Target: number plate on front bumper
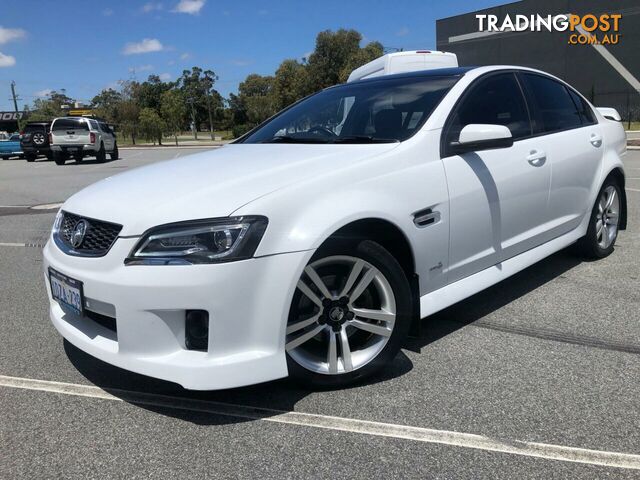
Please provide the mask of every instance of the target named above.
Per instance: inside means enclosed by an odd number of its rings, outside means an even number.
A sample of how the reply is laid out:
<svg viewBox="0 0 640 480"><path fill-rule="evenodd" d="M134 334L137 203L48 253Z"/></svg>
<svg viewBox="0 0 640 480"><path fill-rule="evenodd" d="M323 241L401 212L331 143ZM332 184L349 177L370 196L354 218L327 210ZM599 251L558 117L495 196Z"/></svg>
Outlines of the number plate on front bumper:
<svg viewBox="0 0 640 480"><path fill-rule="evenodd" d="M61 306L66 308L79 315L83 314L84 297L83 294L83 285L81 281L73 279L49 267L49 278L51 289L53 299L57 301Z"/></svg>

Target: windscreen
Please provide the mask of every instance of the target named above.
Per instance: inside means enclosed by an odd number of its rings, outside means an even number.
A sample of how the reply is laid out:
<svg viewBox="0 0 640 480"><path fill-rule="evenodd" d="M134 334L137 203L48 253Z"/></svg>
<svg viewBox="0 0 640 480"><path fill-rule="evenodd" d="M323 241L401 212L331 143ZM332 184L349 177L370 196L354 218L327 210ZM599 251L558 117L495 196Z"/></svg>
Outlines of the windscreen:
<svg viewBox="0 0 640 480"><path fill-rule="evenodd" d="M241 143L386 143L406 140L419 130L443 97L458 80L460 76L434 76L385 79L343 85L325 90L305 99L268 121L246 137Z"/></svg>
<svg viewBox="0 0 640 480"><path fill-rule="evenodd" d="M52 130L57 131L76 130L74 131L83 130L89 130L86 120L82 119L58 119L53 123Z"/></svg>

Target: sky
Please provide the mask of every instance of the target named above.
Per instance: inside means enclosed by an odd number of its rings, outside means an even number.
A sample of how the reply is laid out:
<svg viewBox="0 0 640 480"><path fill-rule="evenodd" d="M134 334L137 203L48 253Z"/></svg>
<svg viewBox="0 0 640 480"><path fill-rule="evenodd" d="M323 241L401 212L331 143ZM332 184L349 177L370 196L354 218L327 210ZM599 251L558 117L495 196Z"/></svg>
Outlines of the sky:
<svg viewBox="0 0 640 480"><path fill-rule="evenodd" d="M0 17L0 111L13 110L10 83L15 80L20 108L52 90L66 89L68 96L87 103L104 88L117 87L119 79L145 80L149 74L156 74L166 80L175 80L183 70L195 66L213 70L219 77L216 87L225 98L250 73L273 74L282 60L289 58L301 59L313 50L317 33L326 29L354 28L363 34L363 45L370 41L379 41L386 47L413 49L436 49L435 20L505 3L501 1L479 0L416 1L330 0L315 2L281 0L277 1L161 0L147 1L121 0L97 2L69 0L47 1L24 0L3 5Z"/></svg>

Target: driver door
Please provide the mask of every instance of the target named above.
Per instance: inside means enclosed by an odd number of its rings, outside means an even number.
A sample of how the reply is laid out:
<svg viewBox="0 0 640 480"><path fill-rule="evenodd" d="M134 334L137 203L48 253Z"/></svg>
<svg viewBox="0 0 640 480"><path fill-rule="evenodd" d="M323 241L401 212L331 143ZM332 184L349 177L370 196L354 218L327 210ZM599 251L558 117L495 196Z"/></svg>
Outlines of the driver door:
<svg viewBox="0 0 640 480"><path fill-rule="evenodd" d="M527 104L514 72L502 72L483 76L470 86L454 109L443 131L443 158L450 198L450 255L448 277L450 283L478 272L534 247L542 242L544 226L549 217L548 205L551 171L539 138L533 138ZM459 155L451 154L447 150L449 143L457 141L462 128L469 124L497 124L507 126L511 131L514 141L512 147L470 152Z"/></svg>

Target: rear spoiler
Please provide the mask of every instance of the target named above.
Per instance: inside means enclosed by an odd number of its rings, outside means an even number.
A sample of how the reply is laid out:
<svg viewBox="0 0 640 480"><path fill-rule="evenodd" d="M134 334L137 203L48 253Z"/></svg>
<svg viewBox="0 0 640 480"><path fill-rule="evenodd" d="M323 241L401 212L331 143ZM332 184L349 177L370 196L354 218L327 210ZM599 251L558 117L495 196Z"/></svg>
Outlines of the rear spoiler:
<svg viewBox="0 0 640 480"><path fill-rule="evenodd" d="M606 118L610 120L621 122L622 120L621 116L615 108L605 107L596 107L600 114L604 116Z"/></svg>

